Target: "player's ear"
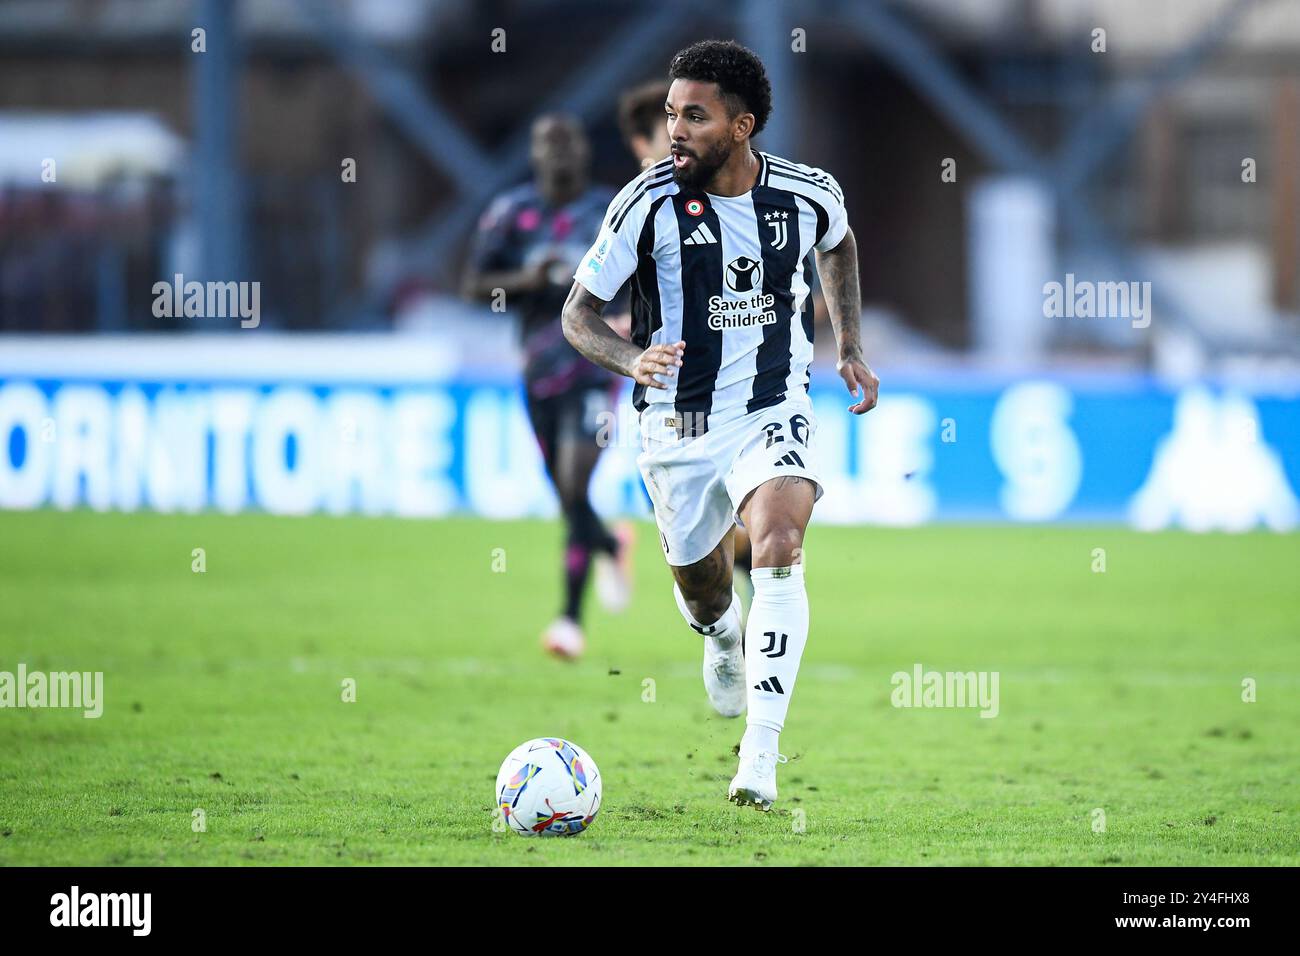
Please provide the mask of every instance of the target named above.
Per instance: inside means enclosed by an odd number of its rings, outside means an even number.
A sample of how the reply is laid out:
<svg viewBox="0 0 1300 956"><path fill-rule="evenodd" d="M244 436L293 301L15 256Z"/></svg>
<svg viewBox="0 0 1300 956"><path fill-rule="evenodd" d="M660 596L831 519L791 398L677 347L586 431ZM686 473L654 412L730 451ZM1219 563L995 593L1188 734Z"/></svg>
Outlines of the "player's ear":
<svg viewBox="0 0 1300 956"><path fill-rule="evenodd" d="M741 142L752 134L755 123L755 118L753 114L748 112L739 114L733 127L734 136L737 142Z"/></svg>

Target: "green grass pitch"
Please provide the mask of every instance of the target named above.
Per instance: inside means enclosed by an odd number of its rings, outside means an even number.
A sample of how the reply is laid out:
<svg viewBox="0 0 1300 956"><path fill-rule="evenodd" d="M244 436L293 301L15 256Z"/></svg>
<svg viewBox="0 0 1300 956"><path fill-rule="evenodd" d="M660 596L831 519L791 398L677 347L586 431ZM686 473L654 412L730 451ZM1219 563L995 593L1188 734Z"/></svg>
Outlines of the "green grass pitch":
<svg viewBox="0 0 1300 956"><path fill-rule="evenodd" d="M103 670L106 708L98 721L69 710L0 709L0 864L824 864L1295 865L1300 862L1300 536L1140 534L1117 528L934 527L911 530L813 527L806 551L813 627L787 729L777 810L765 815L724 802L742 724L712 715L699 678L699 639L678 618L653 529L640 526L635 604L618 618L588 602L589 656L569 666L542 656L537 636L558 605L560 529L556 523L41 512L0 514L0 670ZM605 804L591 829L574 839L527 839L492 830L492 778L513 745L542 734L569 737L593 754L604 776ZM919 663L928 669L1000 672L1000 713L891 707L891 675ZM192 549L205 549L206 573L191 571ZM1093 548L1106 549L1106 573L1093 573ZM343 679L356 680L356 702L342 701ZM1256 702L1242 702L1243 679L1256 681ZM206 831L194 832L194 810L203 810Z"/></svg>

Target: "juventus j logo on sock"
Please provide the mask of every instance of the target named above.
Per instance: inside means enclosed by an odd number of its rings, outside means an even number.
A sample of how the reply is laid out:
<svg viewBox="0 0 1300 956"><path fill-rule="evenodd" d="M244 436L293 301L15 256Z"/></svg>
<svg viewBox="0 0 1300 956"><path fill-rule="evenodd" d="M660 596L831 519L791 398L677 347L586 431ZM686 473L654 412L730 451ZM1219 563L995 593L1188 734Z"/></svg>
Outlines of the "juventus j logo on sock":
<svg viewBox="0 0 1300 956"><path fill-rule="evenodd" d="M753 689L766 691L784 695L785 691L776 676L771 676L757 684L753 685Z"/></svg>
<svg viewBox="0 0 1300 956"><path fill-rule="evenodd" d="M767 646L760 651L769 658L777 658L785 656L788 637L786 633L780 634L779 645L779 649L776 649L777 645L777 637L776 632L772 631L763 632L763 636L768 638L769 642Z"/></svg>

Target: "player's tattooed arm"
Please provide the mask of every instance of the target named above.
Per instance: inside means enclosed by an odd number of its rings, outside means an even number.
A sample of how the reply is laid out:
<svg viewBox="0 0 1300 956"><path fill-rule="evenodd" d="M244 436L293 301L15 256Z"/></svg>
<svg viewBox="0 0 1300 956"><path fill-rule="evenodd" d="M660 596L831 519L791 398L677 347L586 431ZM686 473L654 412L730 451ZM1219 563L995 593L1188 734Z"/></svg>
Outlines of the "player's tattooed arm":
<svg viewBox="0 0 1300 956"><path fill-rule="evenodd" d="M681 363L684 341L669 345L652 345L644 351L619 336L602 317L602 311L607 303L593 295L579 283L575 281L562 311L562 326L565 337L576 350L590 361L612 371L632 378L639 384L663 389L667 385L655 376L672 377Z"/></svg>
<svg viewBox="0 0 1300 956"><path fill-rule="evenodd" d="M848 407L852 413L861 414L873 408L877 401L879 381L862 356L860 334L861 299L859 284L856 239L849 228L842 240L833 250L817 253L817 265L830 318L838 346L837 369L851 394L857 397L861 388L861 399Z"/></svg>

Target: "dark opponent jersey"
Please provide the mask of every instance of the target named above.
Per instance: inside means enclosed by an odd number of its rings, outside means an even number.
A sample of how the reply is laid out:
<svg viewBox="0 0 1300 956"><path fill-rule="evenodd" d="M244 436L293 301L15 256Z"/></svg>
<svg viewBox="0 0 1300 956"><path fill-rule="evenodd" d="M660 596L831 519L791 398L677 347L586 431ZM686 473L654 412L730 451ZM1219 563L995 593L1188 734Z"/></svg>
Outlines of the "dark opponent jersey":
<svg viewBox="0 0 1300 956"><path fill-rule="evenodd" d="M516 293L507 297L507 305L520 316L525 363L524 376L530 396L539 398L550 397L577 388L609 385L614 375L583 358L564 338L561 325L561 311L570 287L572 271L599 230L613 190L596 186L565 206L550 206L531 182L507 191L493 201L480 219L471 255L480 271L508 271L526 267L553 257L562 261L548 287L536 293Z"/></svg>

